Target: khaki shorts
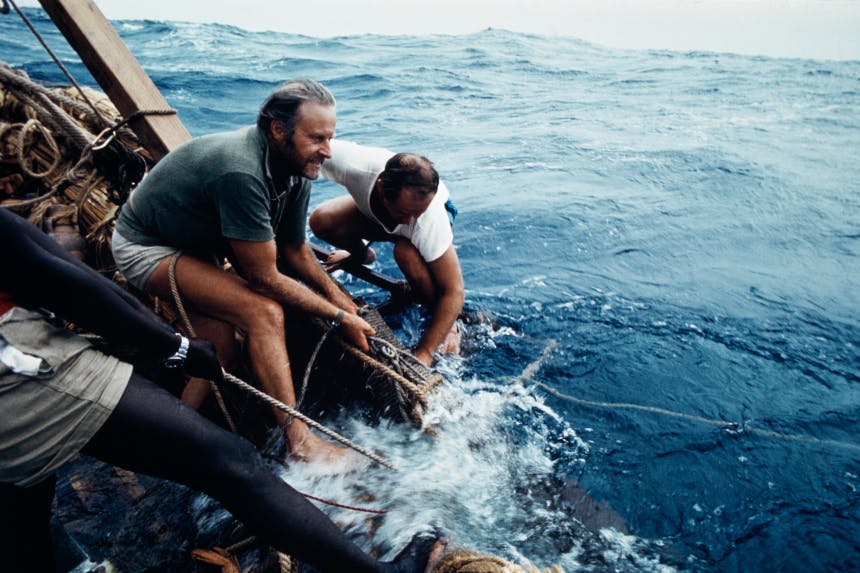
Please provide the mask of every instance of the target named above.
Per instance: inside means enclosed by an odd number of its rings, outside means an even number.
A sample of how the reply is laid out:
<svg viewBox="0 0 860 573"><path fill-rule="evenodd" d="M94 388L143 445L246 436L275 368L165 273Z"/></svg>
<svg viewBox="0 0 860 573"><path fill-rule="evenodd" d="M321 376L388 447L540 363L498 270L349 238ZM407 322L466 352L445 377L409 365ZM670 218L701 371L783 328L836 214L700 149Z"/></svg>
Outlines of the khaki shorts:
<svg viewBox="0 0 860 573"><path fill-rule="evenodd" d="M0 368L0 482L24 486L36 484L52 474L81 450L106 421L121 398L132 374L132 366L97 350L87 341L62 327L48 322L42 314L15 306L0 318L0 334L6 344L27 355L40 359L41 366L36 373L19 373L9 368Z"/></svg>

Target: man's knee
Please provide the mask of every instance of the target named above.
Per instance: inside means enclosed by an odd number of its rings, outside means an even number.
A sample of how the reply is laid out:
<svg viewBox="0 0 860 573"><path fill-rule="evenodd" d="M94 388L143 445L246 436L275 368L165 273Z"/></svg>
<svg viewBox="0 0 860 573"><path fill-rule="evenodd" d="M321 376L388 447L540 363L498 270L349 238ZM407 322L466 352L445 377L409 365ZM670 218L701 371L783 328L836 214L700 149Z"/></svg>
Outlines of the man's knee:
<svg viewBox="0 0 860 573"><path fill-rule="evenodd" d="M282 306L279 302L261 295L253 299L253 303L243 310L247 320L249 330L267 330L283 332L284 326L284 311Z"/></svg>
<svg viewBox="0 0 860 573"><path fill-rule="evenodd" d="M314 235L320 238L325 238L328 234L330 230L329 218L326 214L324 206L320 206L312 211L309 217L309 225Z"/></svg>

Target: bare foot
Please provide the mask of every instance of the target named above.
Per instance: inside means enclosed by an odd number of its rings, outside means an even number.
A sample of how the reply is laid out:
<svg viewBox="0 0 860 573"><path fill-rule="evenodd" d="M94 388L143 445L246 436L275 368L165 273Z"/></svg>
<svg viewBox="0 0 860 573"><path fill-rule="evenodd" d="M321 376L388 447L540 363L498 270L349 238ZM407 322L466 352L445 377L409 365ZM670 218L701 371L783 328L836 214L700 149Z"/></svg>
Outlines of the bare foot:
<svg viewBox="0 0 860 573"><path fill-rule="evenodd" d="M440 539L436 541L428 557L424 572L425 573L432 573L435 566L441 558L447 546L447 540Z"/></svg>
<svg viewBox="0 0 860 573"><path fill-rule="evenodd" d="M324 265L327 272L332 272L340 268L345 264L353 260L352 254L348 251L340 249L332 252L325 261ZM376 257L375 251L372 248L368 247L365 252L364 260L359 263L362 264L369 264L375 261Z"/></svg>
<svg viewBox="0 0 860 573"><path fill-rule="evenodd" d="M287 432L287 440L289 447L289 460L308 463L336 464L346 460L350 452L346 449L321 438L314 433L305 425L300 422L294 421Z"/></svg>
<svg viewBox="0 0 860 573"><path fill-rule="evenodd" d="M455 321L443 342L439 348L439 352L443 354L460 354L460 346L462 338L462 330L459 325L459 323Z"/></svg>

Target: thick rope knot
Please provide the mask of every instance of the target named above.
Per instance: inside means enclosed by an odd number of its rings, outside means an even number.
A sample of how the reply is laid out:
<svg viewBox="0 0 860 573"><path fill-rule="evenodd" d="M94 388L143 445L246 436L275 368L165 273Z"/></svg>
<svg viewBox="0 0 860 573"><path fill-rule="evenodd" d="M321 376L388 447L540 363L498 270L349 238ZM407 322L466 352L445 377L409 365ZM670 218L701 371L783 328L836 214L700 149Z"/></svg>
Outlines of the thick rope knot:
<svg viewBox="0 0 860 573"><path fill-rule="evenodd" d="M565 573L558 564L542 570L533 565L524 568L496 556L486 555L459 548L446 553L433 568L433 573Z"/></svg>

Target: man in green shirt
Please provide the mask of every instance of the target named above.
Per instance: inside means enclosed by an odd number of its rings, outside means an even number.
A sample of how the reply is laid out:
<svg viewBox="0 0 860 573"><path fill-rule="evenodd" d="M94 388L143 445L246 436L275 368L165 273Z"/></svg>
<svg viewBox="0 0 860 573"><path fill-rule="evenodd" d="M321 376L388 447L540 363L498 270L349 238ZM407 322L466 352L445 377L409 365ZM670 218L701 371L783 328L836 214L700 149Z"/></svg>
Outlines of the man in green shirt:
<svg viewBox="0 0 860 573"><path fill-rule="evenodd" d="M368 350L367 336L375 333L371 326L357 315L357 307L326 274L305 242L305 224L312 179L318 178L323 162L331 156L329 144L335 133L336 116L334 99L327 89L313 80L293 80L282 85L263 103L255 126L197 138L173 150L147 175L121 210L113 238L113 251L118 267L133 286L160 297L171 298L168 275L169 261L176 252L184 253L176 265L176 280L198 336L214 341L223 364L230 364L235 350L234 327L245 335L253 370L264 391L286 404L296 404L285 341L283 304L341 324L341 333L362 349ZM337 458L344 450L314 435L306 425L278 410L274 413L285 430L291 457L302 460ZM208 390L204 381L191 381L182 397L191 406L200 406ZM279 254L295 279L280 272L276 263ZM227 256L238 274L225 271L220 263Z"/></svg>

